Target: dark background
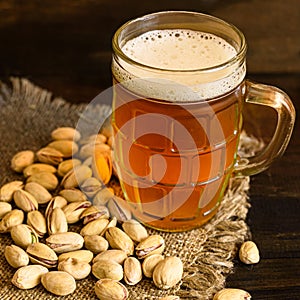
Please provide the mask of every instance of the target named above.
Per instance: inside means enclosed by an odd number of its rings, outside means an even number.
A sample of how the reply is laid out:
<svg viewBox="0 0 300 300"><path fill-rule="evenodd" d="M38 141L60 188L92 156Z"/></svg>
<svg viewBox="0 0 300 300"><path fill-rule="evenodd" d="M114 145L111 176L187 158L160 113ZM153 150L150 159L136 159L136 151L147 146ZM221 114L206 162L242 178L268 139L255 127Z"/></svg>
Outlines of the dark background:
<svg viewBox="0 0 300 300"><path fill-rule="evenodd" d="M290 95L298 112L300 104L300 0L205 0L165 1L161 0L143 1L100 0L56 1L47 0L39 1L24 1L0 0L0 80L7 81L10 76L26 77L36 84L53 92L54 96L60 96L73 103L89 102L99 93L111 85L110 65L111 53L111 39L115 30L126 21L134 17L160 10L192 10L212 14L234 24L243 31L248 42L248 78L253 80L278 86ZM248 221L253 239L259 246L261 253L261 262L254 266L245 266L237 260L234 272L227 280L227 286L247 289L255 299L300 299L300 177L299 122L296 122L295 130L290 144L284 156L263 173L252 177L250 196L252 207L249 212ZM272 132L275 122L274 114L267 110L259 110L249 106L246 110L246 127L261 134L268 140L268 134Z"/></svg>

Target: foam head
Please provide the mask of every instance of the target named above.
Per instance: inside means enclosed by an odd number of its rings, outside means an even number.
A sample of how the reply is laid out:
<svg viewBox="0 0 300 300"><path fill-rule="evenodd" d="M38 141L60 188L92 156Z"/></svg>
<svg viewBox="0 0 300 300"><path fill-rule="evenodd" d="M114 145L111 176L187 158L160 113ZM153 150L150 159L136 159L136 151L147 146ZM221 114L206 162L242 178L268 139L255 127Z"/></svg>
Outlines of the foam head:
<svg viewBox="0 0 300 300"><path fill-rule="evenodd" d="M132 60L138 63L137 65L123 60L113 61L112 68L115 78L134 92L150 98L157 98L170 101L196 101L216 97L228 92L238 85L243 80L245 73L245 65L233 65L229 68L219 68L217 67L229 61L236 56L237 52L235 48L222 38L212 34L196 31L181 29L166 29L149 31L126 42L121 48L124 54ZM217 72L206 71L204 69L216 67Z"/></svg>

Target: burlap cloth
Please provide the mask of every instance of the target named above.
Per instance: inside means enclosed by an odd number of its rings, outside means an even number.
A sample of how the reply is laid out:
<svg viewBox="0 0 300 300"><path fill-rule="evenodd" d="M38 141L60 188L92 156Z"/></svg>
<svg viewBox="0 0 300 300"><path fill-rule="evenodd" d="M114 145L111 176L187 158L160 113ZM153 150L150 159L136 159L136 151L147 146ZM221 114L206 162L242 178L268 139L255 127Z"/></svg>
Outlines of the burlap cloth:
<svg viewBox="0 0 300 300"><path fill-rule="evenodd" d="M137 285L133 287L128 286L130 295L129 299L135 300L140 299L157 299L161 296L172 294L178 295L183 299L212 299L214 293L225 285L226 276L233 271L234 263L239 245L250 236L249 229L245 221L249 206L247 199L247 193L249 189L249 177L233 178L219 211L213 219L202 228L183 233L159 233L166 239L166 246L165 255L175 255L180 257L184 264L184 275L182 281L173 290L161 291L157 289L151 280L144 279ZM13 78L11 86L0 82L0 185L12 180L22 178L10 170L10 160L13 154L21 150L29 149L36 150L49 142L51 130L59 126L76 126L76 121L86 105L72 105L61 99L53 98L51 93L34 85L27 80ZM0 300L35 299L97 299L93 289L96 279L92 274L86 279L77 282L77 289L73 294L63 297L54 296L46 291L41 285L31 290L20 290L10 283L15 270L7 263L3 254L6 245L10 245L12 241L9 234L1 234L0 239ZM246 136L242 136L243 151L251 151L259 146L259 142L255 139ZM110 109L106 105L98 110L104 114L98 113L98 117L104 117Z"/></svg>

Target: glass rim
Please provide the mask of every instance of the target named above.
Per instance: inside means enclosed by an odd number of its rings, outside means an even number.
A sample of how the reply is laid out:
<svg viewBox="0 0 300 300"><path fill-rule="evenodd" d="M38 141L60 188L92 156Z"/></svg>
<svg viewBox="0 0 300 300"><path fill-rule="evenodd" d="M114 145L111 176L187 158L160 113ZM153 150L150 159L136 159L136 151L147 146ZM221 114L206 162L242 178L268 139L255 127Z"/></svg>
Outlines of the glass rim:
<svg viewBox="0 0 300 300"><path fill-rule="evenodd" d="M119 27L116 31L113 36L112 42L113 54L116 55L126 62L142 68L158 72L171 73L195 73L193 72L202 73L213 72L228 68L233 65L240 61L244 60L246 53L247 49L247 45L245 37L241 30L234 25L219 18L211 15L198 12L191 11L177 10L168 10L164 11L161 11L148 14L130 20L125 23ZM124 53L120 47L118 39L121 34L127 27L136 22L141 21L146 21L160 15L169 15L171 14L192 15L212 20L230 28L236 33L240 40L240 46L237 52L233 57L222 63L209 67L204 68L186 69L170 69L152 66L142 63L131 58Z"/></svg>

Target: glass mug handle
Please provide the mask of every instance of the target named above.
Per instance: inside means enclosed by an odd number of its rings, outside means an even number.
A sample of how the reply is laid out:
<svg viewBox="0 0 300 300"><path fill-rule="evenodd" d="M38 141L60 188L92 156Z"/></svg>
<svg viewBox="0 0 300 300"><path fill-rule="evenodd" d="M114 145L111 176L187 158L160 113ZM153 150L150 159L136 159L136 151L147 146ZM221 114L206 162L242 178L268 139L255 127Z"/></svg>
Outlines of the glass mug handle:
<svg viewBox="0 0 300 300"><path fill-rule="evenodd" d="M268 168L273 161L284 153L289 142L292 133L296 115L294 106L288 95L281 90L275 87L267 85L256 83L246 80L245 85L246 85L245 102L250 103L268 106L276 110L278 118L277 121L277 125L273 136L270 142L261 152L254 156L249 158L239 158L235 166L234 173L237 175L247 176L254 175L263 171Z"/></svg>

